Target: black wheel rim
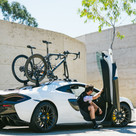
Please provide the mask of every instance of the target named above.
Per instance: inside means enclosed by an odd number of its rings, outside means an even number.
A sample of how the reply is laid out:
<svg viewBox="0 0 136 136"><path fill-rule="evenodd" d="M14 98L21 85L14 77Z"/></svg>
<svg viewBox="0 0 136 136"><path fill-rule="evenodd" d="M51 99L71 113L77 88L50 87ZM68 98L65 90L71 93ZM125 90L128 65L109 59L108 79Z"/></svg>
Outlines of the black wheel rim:
<svg viewBox="0 0 136 136"><path fill-rule="evenodd" d="M130 109L123 106L121 106L121 109L119 113L116 108L115 111L114 109L112 116L113 123L118 126L123 126L127 125L130 120L130 115L131 117L130 113Z"/></svg>
<svg viewBox="0 0 136 136"><path fill-rule="evenodd" d="M37 119L36 123L38 126L39 127L45 131L47 131L51 129L55 124L56 122L56 117L55 119L56 116L54 111L51 106L45 105L47 106L43 105L45 106L40 107L37 117Z"/></svg>

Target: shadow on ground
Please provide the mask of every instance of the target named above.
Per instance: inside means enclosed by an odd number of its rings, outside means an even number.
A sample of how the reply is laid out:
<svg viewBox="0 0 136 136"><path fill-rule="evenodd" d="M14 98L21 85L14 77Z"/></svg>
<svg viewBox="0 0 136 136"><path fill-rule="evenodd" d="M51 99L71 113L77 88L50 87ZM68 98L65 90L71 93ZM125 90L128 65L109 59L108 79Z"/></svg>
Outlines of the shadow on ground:
<svg viewBox="0 0 136 136"><path fill-rule="evenodd" d="M60 136L58 135L69 134L74 134L83 133L91 131L92 133L96 131L99 133L100 132L110 132L108 131L118 132L124 134L135 134L136 136L136 131L135 132L133 130L135 129L136 130L136 127L135 125L128 125L127 127L119 128L110 127L106 126L101 129L97 130L92 129L92 125L86 124L79 125L79 124L77 125L57 125L51 132L45 133L35 133L28 128L30 127L6 127L0 131L0 134L7 135L36 135L38 136L47 134L48 135L56 135Z"/></svg>

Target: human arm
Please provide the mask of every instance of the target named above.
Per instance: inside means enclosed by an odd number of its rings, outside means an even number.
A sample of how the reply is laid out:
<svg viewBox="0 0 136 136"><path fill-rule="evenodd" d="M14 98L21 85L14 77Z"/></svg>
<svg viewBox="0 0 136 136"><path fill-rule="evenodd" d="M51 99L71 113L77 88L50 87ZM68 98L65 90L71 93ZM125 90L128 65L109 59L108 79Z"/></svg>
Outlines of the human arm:
<svg viewBox="0 0 136 136"><path fill-rule="evenodd" d="M103 87L100 92L96 93L93 97L92 100L94 100L100 97L103 91Z"/></svg>

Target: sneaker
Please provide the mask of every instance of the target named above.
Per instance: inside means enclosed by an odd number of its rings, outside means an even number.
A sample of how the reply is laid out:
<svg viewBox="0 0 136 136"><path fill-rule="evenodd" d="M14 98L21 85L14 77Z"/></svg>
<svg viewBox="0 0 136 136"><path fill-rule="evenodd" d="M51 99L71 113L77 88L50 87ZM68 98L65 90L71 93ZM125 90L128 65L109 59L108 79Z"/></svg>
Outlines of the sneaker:
<svg viewBox="0 0 136 136"><path fill-rule="evenodd" d="M103 127L104 126L100 125L97 124L93 126L93 129L99 129Z"/></svg>

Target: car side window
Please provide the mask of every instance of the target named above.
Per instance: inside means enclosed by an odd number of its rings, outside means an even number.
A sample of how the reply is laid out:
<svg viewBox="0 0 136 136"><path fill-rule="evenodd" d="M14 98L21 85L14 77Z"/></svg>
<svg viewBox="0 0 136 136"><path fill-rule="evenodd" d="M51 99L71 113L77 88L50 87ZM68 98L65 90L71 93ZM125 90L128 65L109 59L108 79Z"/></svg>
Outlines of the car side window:
<svg viewBox="0 0 136 136"><path fill-rule="evenodd" d="M81 93L85 91L85 85L74 84L72 85L67 85L60 87L55 90L57 90L62 92L71 93L75 95L75 97L78 97ZM97 90L94 89L94 93L93 91L92 95L95 95L97 91Z"/></svg>
<svg viewBox="0 0 136 136"><path fill-rule="evenodd" d="M78 97L83 91L84 93L85 87L86 86L73 85L71 87L71 91L73 92L76 97Z"/></svg>
<svg viewBox="0 0 136 136"><path fill-rule="evenodd" d="M75 95L77 97L85 90L85 86L84 85L80 85L77 84L73 85L67 85L57 88L58 91L64 92L71 93Z"/></svg>
<svg viewBox="0 0 136 136"><path fill-rule="evenodd" d="M71 85L71 87L70 87L72 92L74 93L77 98L81 93L85 91L85 86L81 85ZM94 90L91 95L94 95L98 92L97 89L94 89Z"/></svg>
<svg viewBox="0 0 136 136"><path fill-rule="evenodd" d="M67 86L64 86L57 88L57 90L63 92L72 93L71 89L69 85L65 85Z"/></svg>

